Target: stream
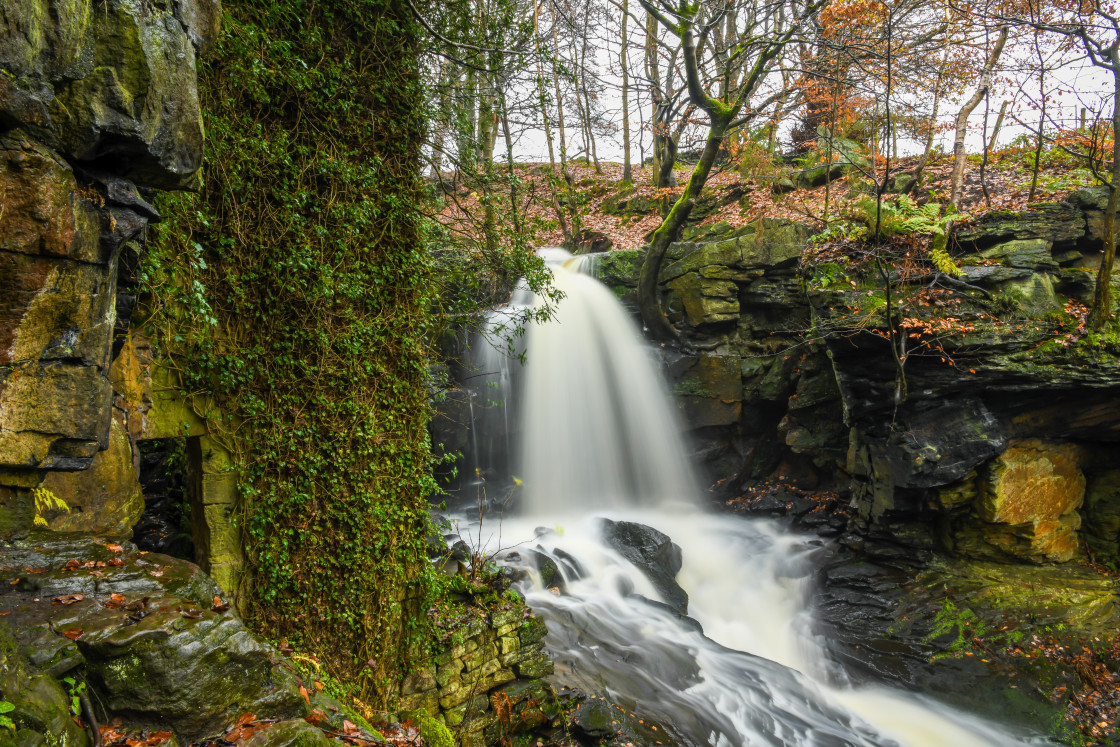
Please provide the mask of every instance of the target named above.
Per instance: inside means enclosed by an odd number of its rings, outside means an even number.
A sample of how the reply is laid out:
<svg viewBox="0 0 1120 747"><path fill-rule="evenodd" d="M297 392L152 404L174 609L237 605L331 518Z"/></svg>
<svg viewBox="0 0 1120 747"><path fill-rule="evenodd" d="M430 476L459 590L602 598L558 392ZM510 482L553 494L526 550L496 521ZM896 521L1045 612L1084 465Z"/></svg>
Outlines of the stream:
<svg viewBox="0 0 1120 747"><path fill-rule="evenodd" d="M556 664L554 683L596 694L663 726L666 745L872 745L982 747L1050 742L957 710L920 695L879 685L853 684L829 657L828 642L815 632L811 597L814 570L827 547L819 537L792 534L772 521L713 513L702 509L670 397L657 371L658 352L643 341L633 320L609 290L587 273L591 264L555 248L543 253L564 296L548 323L531 325L523 341L511 351L498 344L476 344L476 366L491 407L480 407L472 427L474 469L480 477L498 463L518 478L508 494L487 497L500 514L459 518L459 533L522 578L519 586L529 606L548 623L547 647ZM536 301L521 287L508 307L492 319L489 339L501 337L501 327Z"/></svg>

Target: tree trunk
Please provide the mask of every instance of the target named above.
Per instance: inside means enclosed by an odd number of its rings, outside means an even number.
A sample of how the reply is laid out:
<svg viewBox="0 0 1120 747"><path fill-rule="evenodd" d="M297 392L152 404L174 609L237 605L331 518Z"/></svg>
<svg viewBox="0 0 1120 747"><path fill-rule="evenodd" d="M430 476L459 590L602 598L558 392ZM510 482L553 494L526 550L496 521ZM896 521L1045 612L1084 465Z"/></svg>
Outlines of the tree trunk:
<svg viewBox="0 0 1120 747"><path fill-rule="evenodd" d="M639 307L643 321L647 329L656 339L665 340L677 339L678 335L661 310L657 287L660 268L669 247L678 237L681 229L687 220L700 194L718 154L730 116L713 116L704 150L683 192L653 236L641 269L638 286Z"/></svg>
<svg viewBox="0 0 1120 747"><path fill-rule="evenodd" d="M998 136L1006 115L1009 103L1006 99L1002 102L1000 111L996 119L990 139L988 142L988 151L994 153Z"/></svg>
<svg viewBox="0 0 1120 747"><path fill-rule="evenodd" d="M627 22L628 18L628 0L624 0L621 33L621 48L620 61L622 73L622 96L623 140L624 159L623 170L623 182L632 182L631 147L629 109L629 91Z"/></svg>
<svg viewBox="0 0 1120 747"><path fill-rule="evenodd" d="M565 244L571 245L573 237L570 226L559 202L556 192L556 161L553 134L547 99L547 95L542 63L539 30L539 15L540 5L535 3L533 17L534 39L536 53L538 95L547 142L550 168L548 179L548 187L552 205L561 229Z"/></svg>
<svg viewBox="0 0 1120 747"><path fill-rule="evenodd" d="M1109 199L1106 207L1103 228L1102 258L1095 285L1093 305L1087 321L1090 330L1099 331L1103 329L1109 324L1111 316L1111 284L1115 255L1117 235L1117 211L1120 207L1120 54L1114 46L1110 51L1114 84L1114 110L1112 120L1114 143L1112 155L1113 159Z"/></svg>
<svg viewBox="0 0 1120 747"><path fill-rule="evenodd" d="M965 159L965 139L968 118L979 104L990 88L991 75L1002 53L1009 34L1008 25L1002 25L996 43L981 73L979 85L973 95L961 108L956 119L956 129L954 141L954 160L951 181L950 203L959 207L963 186Z"/></svg>

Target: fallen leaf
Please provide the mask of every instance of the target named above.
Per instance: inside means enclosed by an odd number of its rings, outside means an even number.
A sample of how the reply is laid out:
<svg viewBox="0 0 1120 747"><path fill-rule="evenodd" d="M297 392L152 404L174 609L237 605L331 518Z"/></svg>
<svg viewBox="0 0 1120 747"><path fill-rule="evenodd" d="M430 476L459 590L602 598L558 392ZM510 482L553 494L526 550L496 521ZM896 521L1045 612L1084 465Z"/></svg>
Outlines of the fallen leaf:
<svg viewBox="0 0 1120 747"><path fill-rule="evenodd" d="M82 563L76 559L70 559L62 568L62 570L67 571L74 570L78 569L82 567Z"/></svg>
<svg viewBox="0 0 1120 747"><path fill-rule="evenodd" d="M53 598L51 603L58 605L70 605L84 599L84 595L80 594L72 594L70 595L66 595Z"/></svg>
<svg viewBox="0 0 1120 747"><path fill-rule="evenodd" d="M308 704L310 704L309 691L302 685L300 685L299 690L302 697L304 697Z"/></svg>
<svg viewBox="0 0 1120 747"><path fill-rule="evenodd" d="M202 613L200 610L190 609L185 610L181 606L177 608L181 616L192 619L198 619L202 617Z"/></svg>
<svg viewBox="0 0 1120 747"><path fill-rule="evenodd" d="M125 603L125 599L124 595L117 593L112 593L109 599L104 602L104 606L109 609L119 609Z"/></svg>
<svg viewBox="0 0 1120 747"><path fill-rule="evenodd" d="M148 607L149 597L143 597L143 598L126 603L121 605L124 610L137 612L145 610Z"/></svg>
<svg viewBox="0 0 1120 747"><path fill-rule="evenodd" d="M230 606L227 602L223 602L219 596L213 596L213 604L212 611L219 613L223 613L229 610Z"/></svg>
<svg viewBox="0 0 1120 747"><path fill-rule="evenodd" d="M159 578L163 576L163 571L161 570L157 570L153 571L150 571L149 574L150 576Z"/></svg>
<svg viewBox="0 0 1120 747"><path fill-rule="evenodd" d="M319 681L314 681L313 683L317 691L323 691L325 687L323 683Z"/></svg>
<svg viewBox="0 0 1120 747"><path fill-rule="evenodd" d="M63 632L63 635L74 642L83 636L84 630L77 628L73 628Z"/></svg>
<svg viewBox="0 0 1120 747"><path fill-rule="evenodd" d="M108 561L106 565L116 567L124 565L124 560L120 558L113 558Z"/></svg>
<svg viewBox="0 0 1120 747"><path fill-rule="evenodd" d="M324 712L320 709L314 709L311 714L305 717L305 720L313 725L317 725L325 720L326 717Z"/></svg>
<svg viewBox="0 0 1120 747"><path fill-rule="evenodd" d="M114 553L123 553L123 548L120 544L110 543L105 545L106 549Z"/></svg>
<svg viewBox="0 0 1120 747"><path fill-rule="evenodd" d="M106 576L103 572L96 570L91 570L90 575L96 578L103 578Z"/></svg>

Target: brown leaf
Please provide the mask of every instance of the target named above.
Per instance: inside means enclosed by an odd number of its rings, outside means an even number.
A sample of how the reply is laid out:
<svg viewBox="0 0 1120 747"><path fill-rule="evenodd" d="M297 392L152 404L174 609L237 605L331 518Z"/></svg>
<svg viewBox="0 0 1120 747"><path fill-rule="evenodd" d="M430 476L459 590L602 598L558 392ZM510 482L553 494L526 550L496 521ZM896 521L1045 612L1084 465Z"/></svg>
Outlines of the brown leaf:
<svg viewBox="0 0 1120 747"><path fill-rule="evenodd" d="M105 545L107 550L114 553L123 553L123 548L121 545L114 543L109 543Z"/></svg>
<svg viewBox="0 0 1120 747"><path fill-rule="evenodd" d="M223 602L219 596L213 596L213 604L212 611L219 613L223 613L229 610L230 606L227 602Z"/></svg>
<svg viewBox="0 0 1120 747"><path fill-rule="evenodd" d="M117 567L124 565L124 560L120 558L111 558L107 563L108 566Z"/></svg>
<svg viewBox="0 0 1120 747"><path fill-rule="evenodd" d="M96 570L90 570L90 575L96 578L104 578L105 574L103 572Z"/></svg>
<svg viewBox="0 0 1120 747"><path fill-rule="evenodd" d="M178 610L181 616L192 619L198 619L202 617L202 611L194 609L189 609L185 610L179 605Z"/></svg>
<svg viewBox="0 0 1120 747"><path fill-rule="evenodd" d="M84 595L80 594L72 594L70 595L66 595L53 598L51 603L58 605L70 605L84 599Z"/></svg>
<svg viewBox="0 0 1120 747"><path fill-rule="evenodd" d="M355 736L359 735L360 731L358 727L352 722L348 720L344 720L343 725L343 733L347 736Z"/></svg>
<svg viewBox="0 0 1120 747"><path fill-rule="evenodd" d="M313 725L317 725L324 721L326 717L324 712L320 709L314 709L311 714L305 717L305 720Z"/></svg>
<svg viewBox="0 0 1120 747"><path fill-rule="evenodd" d="M325 687L323 683L319 681L314 681L313 683L315 688L319 691L323 691Z"/></svg>
<svg viewBox="0 0 1120 747"><path fill-rule="evenodd" d="M160 578L163 574L163 570L161 569L162 570L158 570L150 571L149 574L150 576Z"/></svg>
<svg viewBox="0 0 1120 747"><path fill-rule="evenodd" d="M69 571L78 569L82 567L82 563L76 559L70 559L61 569L65 571Z"/></svg>
<svg viewBox="0 0 1120 747"><path fill-rule="evenodd" d="M83 636L84 630L77 628L73 628L68 630L64 631L63 635L74 642Z"/></svg>
<svg viewBox="0 0 1120 747"><path fill-rule="evenodd" d="M104 606L109 609L120 609L125 601L124 595L117 593L112 593L109 599L104 602Z"/></svg>
<svg viewBox="0 0 1120 747"><path fill-rule="evenodd" d="M310 704L309 691L302 685L300 685L299 690L300 694L304 697L308 704Z"/></svg>
<svg viewBox="0 0 1120 747"><path fill-rule="evenodd" d="M121 604L121 608L128 611L136 612L145 610L148 607L149 597L144 597L144 598Z"/></svg>

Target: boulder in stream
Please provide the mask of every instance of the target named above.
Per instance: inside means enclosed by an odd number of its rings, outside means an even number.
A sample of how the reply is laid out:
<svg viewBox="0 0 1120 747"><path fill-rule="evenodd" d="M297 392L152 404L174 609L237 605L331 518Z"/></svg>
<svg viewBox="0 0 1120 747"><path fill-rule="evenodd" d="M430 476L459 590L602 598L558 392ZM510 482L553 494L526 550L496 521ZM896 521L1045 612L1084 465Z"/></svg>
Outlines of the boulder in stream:
<svg viewBox="0 0 1120 747"><path fill-rule="evenodd" d="M682 556L680 548L666 534L640 523L602 519L600 524L604 542L619 553L645 574L666 603L681 615L687 614L688 596L675 580L682 566Z"/></svg>

